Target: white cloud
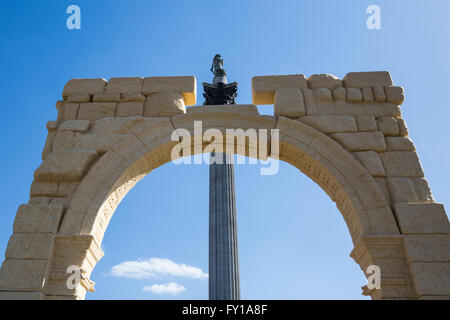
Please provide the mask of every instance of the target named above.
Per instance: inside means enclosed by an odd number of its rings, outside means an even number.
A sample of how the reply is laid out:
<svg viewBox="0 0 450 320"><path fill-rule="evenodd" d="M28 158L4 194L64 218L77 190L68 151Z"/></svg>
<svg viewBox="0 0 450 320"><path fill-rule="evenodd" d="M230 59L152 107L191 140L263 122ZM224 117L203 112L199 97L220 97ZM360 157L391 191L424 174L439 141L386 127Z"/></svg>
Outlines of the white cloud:
<svg viewBox="0 0 450 320"><path fill-rule="evenodd" d="M174 282L169 282L171 283L163 284L155 284L150 286L146 286L141 289L148 292L151 292L157 294L166 294L177 295L182 292L186 290L187 289L183 286L179 284Z"/></svg>
<svg viewBox="0 0 450 320"><path fill-rule="evenodd" d="M164 275L197 279L204 279L208 278L208 274L204 273L200 268L195 267L184 264L178 264L168 259L154 258L147 259L149 260L126 261L112 267L110 273L112 276L129 278L140 279L145 279Z"/></svg>

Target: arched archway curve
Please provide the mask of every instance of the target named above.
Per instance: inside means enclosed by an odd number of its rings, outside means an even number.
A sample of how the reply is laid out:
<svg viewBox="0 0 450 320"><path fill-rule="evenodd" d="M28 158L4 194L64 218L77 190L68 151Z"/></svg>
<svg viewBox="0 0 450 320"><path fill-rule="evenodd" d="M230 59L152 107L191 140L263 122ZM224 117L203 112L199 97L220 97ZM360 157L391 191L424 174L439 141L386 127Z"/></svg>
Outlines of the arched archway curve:
<svg viewBox="0 0 450 320"><path fill-rule="evenodd" d="M296 167L319 185L336 204L345 220L354 243L364 236L379 235L397 235L399 232L388 202L376 182L363 166L347 151L339 144L321 132L299 121L281 117L262 116L250 107L246 109L234 111L228 107L195 107L186 114L169 118L136 119L135 123L120 129L127 134L126 138L101 157L84 178L71 200L60 229L60 234L77 234L92 235L99 245L110 219L121 200L136 183L152 170L170 161L172 148L179 142L170 141L174 129L185 128L192 132L194 121L202 121L203 130L211 128L251 129L279 129L279 159L287 162ZM195 155L195 141L191 140L191 145Z"/></svg>

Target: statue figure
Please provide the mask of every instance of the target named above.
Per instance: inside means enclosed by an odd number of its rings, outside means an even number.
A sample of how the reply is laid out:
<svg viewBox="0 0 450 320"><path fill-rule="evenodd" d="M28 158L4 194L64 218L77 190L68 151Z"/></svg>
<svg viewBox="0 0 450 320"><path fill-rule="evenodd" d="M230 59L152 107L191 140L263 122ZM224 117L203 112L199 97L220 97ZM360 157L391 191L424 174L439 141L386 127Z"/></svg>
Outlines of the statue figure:
<svg viewBox="0 0 450 320"><path fill-rule="evenodd" d="M223 68L224 60L222 59L220 54L216 54L214 57L211 68L211 73L212 71L214 75L220 75L225 74L225 72Z"/></svg>
<svg viewBox="0 0 450 320"><path fill-rule="evenodd" d="M204 93L205 100L204 105L234 105L237 92L238 83L235 82L228 84L225 70L223 68L224 61L219 53L214 56L210 71L214 73L213 83L203 83Z"/></svg>

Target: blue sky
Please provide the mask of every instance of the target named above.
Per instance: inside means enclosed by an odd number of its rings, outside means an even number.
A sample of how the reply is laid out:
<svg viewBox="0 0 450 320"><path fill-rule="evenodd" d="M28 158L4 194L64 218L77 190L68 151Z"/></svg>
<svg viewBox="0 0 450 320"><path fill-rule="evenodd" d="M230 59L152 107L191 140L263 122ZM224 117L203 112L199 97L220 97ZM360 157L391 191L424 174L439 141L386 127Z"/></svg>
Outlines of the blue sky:
<svg viewBox="0 0 450 320"><path fill-rule="evenodd" d="M330 73L342 78L349 71L389 70L396 84L405 87L406 98L402 110L436 200L446 205L450 198L447 183L450 177L448 121L450 117L448 94L450 67L449 21L450 1L363 0L345 1L266 1L260 0L184 1L21 1L3 0L0 5L0 71L0 119L0 135L2 178L0 184L0 253L6 249L17 207L28 200L34 170L39 166L46 135L45 122L56 119L55 103L68 79L96 77L195 75L198 83L211 80L210 63L215 53L222 53L229 80L239 82L237 103L251 103L251 77L258 75L303 73L308 76L317 73ZM237 165L235 169L242 297L246 299L362 299L360 292L365 279L357 264L348 256L353 246L341 214L322 190L294 167L282 162L278 175L262 177L256 165ZM87 299L207 299L207 279L194 277L179 265L191 266L208 273L208 167L204 165L177 166L169 163L151 172L125 198L114 215L103 241L105 256L98 264L91 277L96 283L96 293L87 295ZM157 272L141 279L113 276L112 268L126 261L147 260L151 258L169 259L178 265L180 273L164 274ZM371 3L381 7L382 30L368 30L366 9ZM71 3L81 7L81 30L68 30L66 9ZM142 288L174 282L186 289L176 295L157 293ZM260 113L272 114L271 106L260 106ZM203 104L200 86L197 104Z"/></svg>

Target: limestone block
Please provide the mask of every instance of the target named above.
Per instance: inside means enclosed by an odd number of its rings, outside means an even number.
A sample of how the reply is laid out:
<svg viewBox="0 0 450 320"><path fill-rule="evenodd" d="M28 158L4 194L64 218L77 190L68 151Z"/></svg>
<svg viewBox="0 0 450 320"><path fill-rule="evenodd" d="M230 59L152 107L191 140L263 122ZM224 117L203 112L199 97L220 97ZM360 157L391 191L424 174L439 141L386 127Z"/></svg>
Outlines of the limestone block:
<svg viewBox="0 0 450 320"><path fill-rule="evenodd" d="M301 116L305 115L305 108L304 104L303 95L299 89L295 88L281 88L276 90L275 94L274 109L274 116L285 116L291 118L297 118Z"/></svg>
<svg viewBox="0 0 450 320"><path fill-rule="evenodd" d="M6 251L5 255L7 259L50 259L52 254L53 246L53 235L46 233L14 233L10 238Z"/></svg>
<svg viewBox="0 0 450 320"><path fill-rule="evenodd" d="M50 233L56 233L63 214L64 207L60 204L27 204L19 206L19 208L14 222L13 229L14 233L29 233L33 232Z"/></svg>
<svg viewBox="0 0 450 320"><path fill-rule="evenodd" d="M58 193L58 184L55 182L45 182L33 181L30 190L30 197L40 197L44 196L51 197L56 196Z"/></svg>
<svg viewBox="0 0 450 320"><path fill-rule="evenodd" d="M129 134L131 128L140 125L145 122L147 118L145 118L142 116L132 116L134 117L120 118L121 117L115 118L109 118L101 119L95 122L92 129L91 134L105 134L109 133L122 134Z"/></svg>
<svg viewBox="0 0 450 320"><path fill-rule="evenodd" d="M61 120L63 121L70 120L75 120L77 117L79 106L79 104L77 103L64 103L64 106L63 104L62 109L63 115Z"/></svg>
<svg viewBox="0 0 450 320"><path fill-rule="evenodd" d="M313 90L319 88L326 88L332 90L338 87L343 87L343 85L342 80L341 80L335 76L330 74L314 74L309 77L307 81L309 88Z"/></svg>
<svg viewBox="0 0 450 320"><path fill-rule="evenodd" d="M152 77L144 78L142 91L144 95L152 95L159 92L177 92L182 94L184 101L184 105L194 105L196 101L196 78L192 76L179 76L177 77Z"/></svg>
<svg viewBox="0 0 450 320"><path fill-rule="evenodd" d="M323 88L320 88L313 90L314 96L317 102L318 101L332 101L332 92L329 90L331 89Z"/></svg>
<svg viewBox="0 0 450 320"><path fill-rule="evenodd" d="M101 78L97 79L72 79L68 81L63 90L63 99L66 100L69 95L76 94L92 94L100 92L104 92L103 91L106 85L106 80Z"/></svg>
<svg viewBox="0 0 450 320"><path fill-rule="evenodd" d="M389 151L415 151L416 149L411 139L407 137L399 136L401 137L386 137L386 143L388 152Z"/></svg>
<svg viewBox="0 0 450 320"><path fill-rule="evenodd" d="M54 141L56 137L56 131L54 130L50 131L49 131L44 147L42 154L42 160L46 160L44 159L52 152Z"/></svg>
<svg viewBox="0 0 450 320"><path fill-rule="evenodd" d="M53 265L54 269L64 270L69 266L65 263L70 260L71 263L82 267L88 267L87 263L91 265L91 271L93 267L103 256L104 254L92 235L55 235L54 256L56 259Z"/></svg>
<svg viewBox="0 0 450 320"><path fill-rule="evenodd" d="M386 97L384 89L382 86L377 85L373 87L373 89L374 97L376 102L384 102L386 101Z"/></svg>
<svg viewBox="0 0 450 320"><path fill-rule="evenodd" d="M442 234L425 234L421 235L409 235L405 236L405 243L408 261L409 263L414 262L431 262L433 261L450 262L450 235Z"/></svg>
<svg viewBox="0 0 450 320"><path fill-rule="evenodd" d="M55 104L55 106L57 110L57 123L59 123L63 121L64 111L64 101L60 100L58 100Z"/></svg>
<svg viewBox="0 0 450 320"><path fill-rule="evenodd" d="M373 102L374 100L374 94L371 87L364 87L363 89L362 87L363 101L366 102Z"/></svg>
<svg viewBox="0 0 450 320"><path fill-rule="evenodd" d="M358 129L358 131L362 132L369 131L375 131L378 129L376 121L374 116L362 115L357 115L355 117Z"/></svg>
<svg viewBox="0 0 450 320"><path fill-rule="evenodd" d="M110 102L97 102L95 103L81 103L79 111L77 119L81 120L89 120L94 121L103 118L110 117L114 117L115 115L116 103Z"/></svg>
<svg viewBox="0 0 450 320"><path fill-rule="evenodd" d="M89 166L97 157L97 152L92 150L58 150L51 153L37 170L36 169L34 176L37 181L51 182L76 181L80 180L84 175Z"/></svg>
<svg viewBox="0 0 450 320"><path fill-rule="evenodd" d="M79 185L79 183L77 182L62 182L58 184L58 196L61 197L66 197L72 195L75 191Z"/></svg>
<svg viewBox="0 0 450 320"><path fill-rule="evenodd" d="M143 77L113 77L115 78L110 78L106 87L106 92L110 93L114 93L131 94L141 93L142 89L143 81Z"/></svg>
<svg viewBox="0 0 450 320"><path fill-rule="evenodd" d="M403 119L399 118L400 119L396 119L399 127L399 135L405 137L409 135L407 125L406 127L406 123Z"/></svg>
<svg viewBox="0 0 450 320"><path fill-rule="evenodd" d="M349 116L323 115L316 115L314 116L306 116L299 118L299 120L317 129L322 132L327 134L337 132L357 132L356 123L354 117Z"/></svg>
<svg viewBox="0 0 450 320"><path fill-rule="evenodd" d="M410 234L427 233L431 234L438 233L446 234L450 233L450 225L443 206L442 204L434 203L394 203L394 208L398 223L402 234Z"/></svg>
<svg viewBox="0 0 450 320"><path fill-rule="evenodd" d="M274 104L274 98L276 90L282 88L295 88L299 89L308 88L306 79L303 74L296 74L292 75L263 76L257 76L252 78L252 104L259 105Z"/></svg>
<svg viewBox="0 0 450 320"><path fill-rule="evenodd" d="M377 178L374 178L380 188L388 201L389 204L390 202L390 195L388 187L386 180L386 178L379 177L375 177Z"/></svg>
<svg viewBox="0 0 450 320"><path fill-rule="evenodd" d="M424 173L418 157L415 152L403 151L390 151L385 153L380 154L386 173L386 177L424 177Z"/></svg>
<svg viewBox="0 0 450 320"><path fill-rule="evenodd" d="M387 182L391 197L392 203L413 202L431 202L434 200L430 189L428 184L426 180L422 178L387 178Z"/></svg>
<svg viewBox="0 0 450 320"><path fill-rule="evenodd" d="M346 99L346 92L345 88L341 87L340 87L333 89L333 96L336 101L345 101Z"/></svg>
<svg viewBox="0 0 450 320"><path fill-rule="evenodd" d="M377 71L375 72L353 72L349 73L344 77L343 81L346 88L359 88L380 86L383 87L388 86L392 86L393 84L391 77L389 72L383 71Z"/></svg>
<svg viewBox="0 0 450 320"><path fill-rule="evenodd" d="M4 292L0 292L0 300L44 300L46 296L41 293L42 292L34 291L29 292L21 291L9 291Z"/></svg>
<svg viewBox="0 0 450 320"><path fill-rule="evenodd" d="M129 137L125 135L109 134L77 134L75 138L75 149L91 150L95 150L99 152L106 152L112 148L116 144L127 137Z"/></svg>
<svg viewBox="0 0 450 320"><path fill-rule="evenodd" d="M383 89L385 89L386 97L388 102L390 102L400 105L403 103L404 99L404 91L402 87L396 86L387 86Z"/></svg>
<svg viewBox="0 0 450 320"><path fill-rule="evenodd" d="M100 93L98 93L94 94L93 98L93 102L119 102L120 100L120 93L102 92Z"/></svg>
<svg viewBox="0 0 450 320"><path fill-rule="evenodd" d="M136 93L122 93L122 98L124 102L143 102L145 101L145 97L142 93L138 93L138 92Z"/></svg>
<svg viewBox="0 0 450 320"><path fill-rule="evenodd" d="M119 117L139 116L143 116L144 108L144 104L141 102L122 102L124 103L119 103L117 107L117 112L116 116Z"/></svg>
<svg viewBox="0 0 450 320"><path fill-rule="evenodd" d="M53 144L53 151L64 149L71 149L75 147L74 135L74 131L64 131L62 132L58 132L56 135L55 140Z"/></svg>
<svg viewBox="0 0 450 320"><path fill-rule="evenodd" d="M377 153L373 151L366 151L364 152L354 152L353 154L362 164L369 172L372 176L374 176L381 177L385 175L385 171L378 153Z"/></svg>
<svg viewBox="0 0 450 320"><path fill-rule="evenodd" d="M344 133L334 133L329 136L338 142L345 147L348 151L367 151L371 150L381 152L386 150L385 140L383 134L379 131L375 131L371 132Z"/></svg>
<svg viewBox="0 0 450 320"><path fill-rule="evenodd" d="M171 117L175 115L181 114L185 114L186 110L182 95L180 93L172 91L162 91L151 95L146 98L144 109L144 116L149 117ZM145 86L145 80L144 83Z"/></svg>
<svg viewBox="0 0 450 320"><path fill-rule="evenodd" d="M84 133L88 131L90 127L90 121L88 120L67 120L69 121L65 121L59 126L58 130L59 132L68 131L72 131L77 132Z"/></svg>
<svg viewBox="0 0 450 320"><path fill-rule="evenodd" d="M347 88L347 101L354 103L360 103L362 100L362 91L358 88Z"/></svg>
<svg viewBox="0 0 450 320"><path fill-rule="evenodd" d="M91 98L90 94L82 93L74 93L76 94L72 94L67 97L67 102L82 103L86 102L90 102L90 98Z"/></svg>
<svg viewBox="0 0 450 320"><path fill-rule="evenodd" d="M439 295L448 296L450 295L450 262L415 262L410 264L410 266L415 283L419 296L427 295L431 295L435 296Z"/></svg>
<svg viewBox="0 0 450 320"><path fill-rule="evenodd" d="M10 290L19 291L40 291L43 286L49 262L48 260L37 260L7 259L3 264L0 270L0 291Z"/></svg>
<svg viewBox="0 0 450 320"><path fill-rule="evenodd" d="M306 114L309 115L313 115L317 114L317 107L315 101L314 95L312 90L308 89L303 89L301 90L304 98L305 108Z"/></svg>
<svg viewBox="0 0 450 320"><path fill-rule="evenodd" d="M397 136L399 133L399 128L396 120L392 117L381 117L377 119L377 124L380 131L386 136Z"/></svg>
<svg viewBox="0 0 450 320"><path fill-rule="evenodd" d="M394 216L390 207L388 206L383 206L378 208L367 210L364 213L368 218L370 222L370 226L374 233L375 234L398 234L398 229L396 225Z"/></svg>

